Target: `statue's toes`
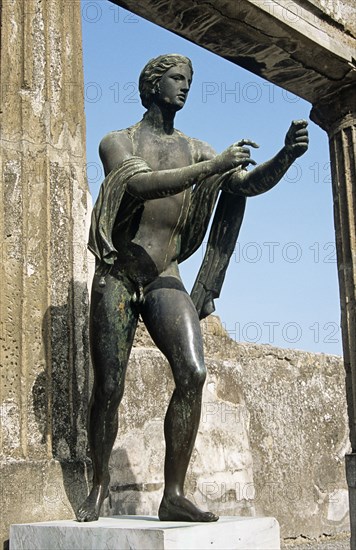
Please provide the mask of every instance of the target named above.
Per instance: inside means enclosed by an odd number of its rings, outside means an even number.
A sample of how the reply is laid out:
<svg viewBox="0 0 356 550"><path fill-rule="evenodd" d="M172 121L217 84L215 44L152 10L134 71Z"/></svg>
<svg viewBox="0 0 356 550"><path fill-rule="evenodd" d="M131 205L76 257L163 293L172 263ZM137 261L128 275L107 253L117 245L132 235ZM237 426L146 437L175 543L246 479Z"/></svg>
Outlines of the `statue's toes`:
<svg viewBox="0 0 356 550"><path fill-rule="evenodd" d="M98 519L98 515L97 515L95 510L94 510L83 506L78 509L76 516L78 522L84 522L97 521Z"/></svg>
<svg viewBox="0 0 356 550"><path fill-rule="evenodd" d="M197 521L204 522L214 522L218 521L219 518L220 517L215 514L211 512L203 512L200 517Z"/></svg>

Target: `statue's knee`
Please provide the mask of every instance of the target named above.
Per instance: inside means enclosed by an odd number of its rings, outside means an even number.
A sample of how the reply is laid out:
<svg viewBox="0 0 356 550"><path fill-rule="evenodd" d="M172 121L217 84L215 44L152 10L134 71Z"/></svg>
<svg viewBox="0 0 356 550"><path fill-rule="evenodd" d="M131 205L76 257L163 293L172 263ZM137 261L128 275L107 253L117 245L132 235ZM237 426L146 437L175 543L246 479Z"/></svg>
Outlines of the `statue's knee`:
<svg viewBox="0 0 356 550"><path fill-rule="evenodd" d="M124 382L120 380L110 377L109 377L101 383L103 384L97 385L95 393L96 400L100 400L101 403L106 404L110 403L114 407L119 405L124 391Z"/></svg>
<svg viewBox="0 0 356 550"><path fill-rule="evenodd" d="M177 384L177 388L184 392L200 392L202 389L206 379L206 369L204 364L193 363L184 369L184 377L183 375L179 383Z"/></svg>
<svg viewBox="0 0 356 550"><path fill-rule="evenodd" d="M206 369L204 365L200 365L195 371L193 375L194 384L198 389L202 389L205 382L207 373Z"/></svg>

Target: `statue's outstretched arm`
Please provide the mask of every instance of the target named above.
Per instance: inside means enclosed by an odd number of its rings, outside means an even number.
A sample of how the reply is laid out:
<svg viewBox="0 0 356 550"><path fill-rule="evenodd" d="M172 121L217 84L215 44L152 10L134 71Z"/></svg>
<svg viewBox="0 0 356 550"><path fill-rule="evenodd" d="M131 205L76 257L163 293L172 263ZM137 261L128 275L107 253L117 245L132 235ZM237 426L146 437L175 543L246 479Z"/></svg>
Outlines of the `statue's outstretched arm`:
<svg viewBox="0 0 356 550"><path fill-rule="evenodd" d="M207 178L208 183L208 176L222 174L240 166L245 166L250 163L255 163L250 157L250 151L243 145L251 143L244 139L243 142L238 142L233 144L220 154L209 160L205 160L185 167L165 170L159 170L135 175L128 181L126 189L132 195L143 200L153 199L176 194L194 185L198 179Z"/></svg>
<svg viewBox="0 0 356 550"><path fill-rule="evenodd" d="M143 200L154 199L177 194L194 185L198 179L206 178L208 186L209 176L222 174L240 166L245 166L250 163L255 163L250 157L250 153L246 145L253 144L246 139L231 145L219 155L213 155L209 158L203 158L198 162L184 167L165 170L154 170L136 174L127 179L126 191L135 197ZM106 175L118 167L126 160L130 159L133 155L131 142L123 132L112 132L103 139L100 145L99 151ZM145 158L146 162L149 168L149 159Z"/></svg>
<svg viewBox="0 0 356 550"><path fill-rule="evenodd" d="M273 188L281 179L295 160L307 151L308 145L308 140L307 121L303 120L293 121L286 135L284 147L271 159L257 166L252 171L238 170L235 171L224 185L224 190L231 193L249 197L261 194Z"/></svg>

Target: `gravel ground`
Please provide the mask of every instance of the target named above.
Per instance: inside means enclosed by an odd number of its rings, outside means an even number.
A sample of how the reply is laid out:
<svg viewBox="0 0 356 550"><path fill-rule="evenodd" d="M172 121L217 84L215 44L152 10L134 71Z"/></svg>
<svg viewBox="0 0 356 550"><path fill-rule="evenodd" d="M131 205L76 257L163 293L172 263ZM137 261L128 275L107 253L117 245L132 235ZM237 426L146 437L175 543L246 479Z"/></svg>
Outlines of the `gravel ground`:
<svg viewBox="0 0 356 550"><path fill-rule="evenodd" d="M291 541L285 541L284 544L282 542L281 548L285 550L350 550L350 534L343 534L333 537L324 537L317 540L298 539Z"/></svg>

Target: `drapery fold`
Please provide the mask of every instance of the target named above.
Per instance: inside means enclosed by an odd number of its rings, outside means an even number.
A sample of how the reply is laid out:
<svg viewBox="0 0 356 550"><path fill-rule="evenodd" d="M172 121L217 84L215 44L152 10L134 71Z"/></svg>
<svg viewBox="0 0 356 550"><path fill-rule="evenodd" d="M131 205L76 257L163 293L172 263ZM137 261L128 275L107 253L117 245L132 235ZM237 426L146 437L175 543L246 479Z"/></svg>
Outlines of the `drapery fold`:
<svg viewBox="0 0 356 550"><path fill-rule="evenodd" d="M191 297L201 320L215 310L213 299L219 297L229 262L237 241L245 210L246 198L221 190L224 183L236 169L233 169L225 174L198 178L191 195L188 214L181 232L180 251L177 262L182 262L193 254L203 242L215 205L217 204L202 264L192 290ZM128 182L134 175L153 171L142 158L134 156L126 160L106 177L102 184L98 198L93 209L88 246L97 259L97 269L102 271L114 264L119 254L113 243L113 230L119 234L118 229L144 202L125 193Z"/></svg>

